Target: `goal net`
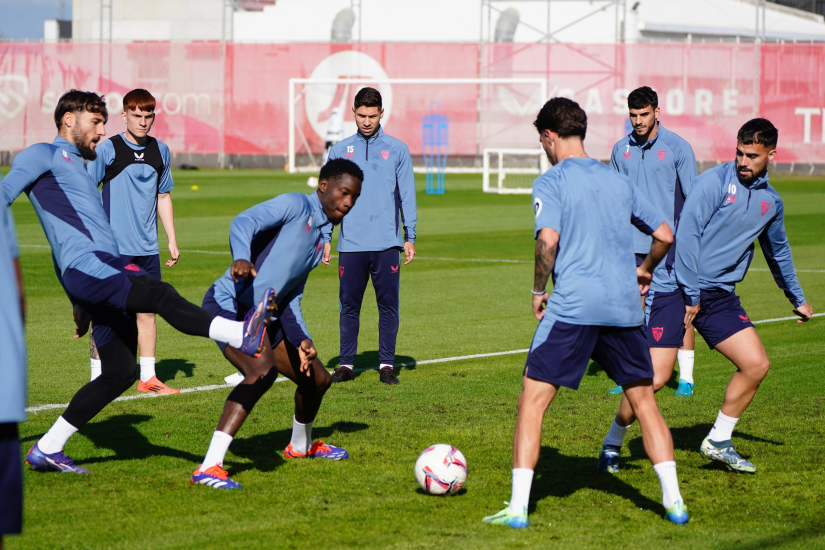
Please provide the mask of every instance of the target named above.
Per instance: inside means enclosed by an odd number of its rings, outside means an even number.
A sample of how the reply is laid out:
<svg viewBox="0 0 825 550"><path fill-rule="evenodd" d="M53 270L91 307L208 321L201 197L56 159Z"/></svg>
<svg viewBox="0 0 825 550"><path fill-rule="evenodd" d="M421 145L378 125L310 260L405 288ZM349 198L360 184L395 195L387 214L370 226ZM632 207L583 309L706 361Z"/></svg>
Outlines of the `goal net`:
<svg viewBox="0 0 825 550"><path fill-rule="evenodd" d="M481 172L481 158L484 148L533 148L538 138L532 123L547 96L547 80L537 78L387 78L366 66L348 66L333 68L308 78L293 78L289 80L288 172L317 171L321 165L330 118L342 116L344 121L343 131L338 135L351 136L357 131L351 110L356 93L368 85L381 91L384 112L381 125L387 133L405 143L410 151L414 166L423 168L427 133L421 127L436 114L448 125L446 136L447 171ZM369 160L374 159L370 149Z"/></svg>
<svg viewBox="0 0 825 550"><path fill-rule="evenodd" d="M483 188L484 192L507 194L531 194L533 181L541 174L548 170L548 162L545 152L541 149L499 149L489 148L484 150L483 163Z"/></svg>

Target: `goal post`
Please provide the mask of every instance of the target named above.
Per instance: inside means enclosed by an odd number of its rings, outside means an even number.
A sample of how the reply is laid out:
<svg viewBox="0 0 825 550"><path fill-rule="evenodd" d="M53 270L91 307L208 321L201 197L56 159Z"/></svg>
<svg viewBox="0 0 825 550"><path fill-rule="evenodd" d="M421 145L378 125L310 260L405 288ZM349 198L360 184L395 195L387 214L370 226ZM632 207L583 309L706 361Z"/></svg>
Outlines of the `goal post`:
<svg viewBox="0 0 825 550"><path fill-rule="evenodd" d="M339 78L290 78L288 100L288 172L318 171L325 143L326 125L334 108L344 113L346 137L357 131L351 115L352 102L357 91L366 86L375 86L382 94L385 112L382 124L390 134L407 145L416 164L423 164L422 116L429 114L434 103L440 104L440 114L449 117L449 157L480 158L485 147L526 148L535 143L535 130L532 123L538 111L547 99L548 80L541 78L371 78L343 75ZM482 172L480 167L467 171L466 162L460 171Z"/></svg>
<svg viewBox="0 0 825 550"><path fill-rule="evenodd" d="M483 192L506 194L531 194L533 181L541 174L549 169L547 157L543 149L499 149L489 148L484 150L483 159Z"/></svg>

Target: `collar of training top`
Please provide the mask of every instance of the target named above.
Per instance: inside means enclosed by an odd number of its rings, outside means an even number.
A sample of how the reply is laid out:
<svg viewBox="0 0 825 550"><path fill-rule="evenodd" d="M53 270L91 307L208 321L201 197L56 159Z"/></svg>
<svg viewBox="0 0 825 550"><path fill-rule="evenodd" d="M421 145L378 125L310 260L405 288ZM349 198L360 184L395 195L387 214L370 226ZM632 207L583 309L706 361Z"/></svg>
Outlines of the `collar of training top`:
<svg viewBox="0 0 825 550"><path fill-rule="evenodd" d="M80 153L79 149L71 142L59 136L56 136L52 144L61 148L67 150L67 152L79 155Z"/></svg>
<svg viewBox="0 0 825 550"><path fill-rule="evenodd" d="M368 138L359 131L356 132L357 137L364 141L370 141L368 140L376 141L378 138L383 136L383 127L379 124L377 131L373 135Z"/></svg>
<svg viewBox="0 0 825 550"><path fill-rule="evenodd" d="M658 124L656 136L652 139L642 143L639 142L636 138L635 130L628 135L631 145L645 149L651 148L657 141L666 130L659 120Z"/></svg>
<svg viewBox="0 0 825 550"><path fill-rule="evenodd" d="M739 184L751 190L760 189L767 187L769 179L769 174L767 170L765 171L764 175L760 177L755 180L751 184L747 185L743 183L738 179L738 175L736 171L736 161L729 162L730 166L731 177L736 179Z"/></svg>

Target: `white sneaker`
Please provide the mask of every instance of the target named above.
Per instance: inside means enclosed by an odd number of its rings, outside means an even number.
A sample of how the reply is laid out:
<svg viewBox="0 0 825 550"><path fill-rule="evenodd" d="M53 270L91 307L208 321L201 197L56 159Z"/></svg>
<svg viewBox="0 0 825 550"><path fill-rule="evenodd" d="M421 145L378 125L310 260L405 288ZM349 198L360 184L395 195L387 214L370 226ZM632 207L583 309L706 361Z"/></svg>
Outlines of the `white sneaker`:
<svg viewBox="0 0 825 550"><path fill-rule="evenodd" d="M235 386L239 385L243 381L245 377L241 373L237 372L224 378L225 382L230 385Z"/></svg>

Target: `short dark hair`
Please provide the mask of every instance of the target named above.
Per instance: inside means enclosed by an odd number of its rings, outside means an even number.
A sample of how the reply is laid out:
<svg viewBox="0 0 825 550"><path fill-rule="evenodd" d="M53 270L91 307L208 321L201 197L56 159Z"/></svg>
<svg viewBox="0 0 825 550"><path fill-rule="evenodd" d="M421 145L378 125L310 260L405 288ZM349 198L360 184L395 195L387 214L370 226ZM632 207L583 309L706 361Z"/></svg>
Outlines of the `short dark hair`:
<svg viewBox="0 0 825 550"><path fill-rule="evenodd" d="M123 111L134 111L139 109L146 112L153 112L156 107L156 100L151 93L144 89L134 89L127 93L123 98Z"/></svg>
<svg viewBox="0 0 825 550"><path fill-rule="evenodd" d="M539 112L534 124L540 134L545 130L549 130L557 134L562 138L577 136L584 140L587 127L587 115L575 101L562 97L556 97L546 102Z"/></svg>
<svg viewBox="0 0 825 550"><path fill-rule="evenodd" d="M72 89L62 95L58 101L54 115L54 120L59 132L62 127L62 120L64 115L69 112L74 113L89 112L103 115L105 123L108 119L108 113L106 103L104 97L92 92L86 92Z"/></svg>
<svg viewBox="0 0 825 550"><path fill-rule="evenodd" d="M738 142L747 145L756 144L760 144L769 149L774 149L778 141L778 130L769 120L762 118L756 118L748 121L740 128L737 137Z"/></svg>
<svg viewBox="0 0 825 550"><path fill-rule="evenodd" d="M364 87L357 92L354 101L354 109L357 109L362 106L369 107L378 107L380 111L383 109L382 104L382 98L380 93L377 89L370 87Z"/></svg>
<svg viewBox="0 0 825 550"><path fill-rule="evenodd" d="M320 169L319 180L325 180L329 182L339 179L346 174L351 176L363 182L364 176L363 172L357 164L347 159L331 159Z"/></svg>
<svg viewBox="0 0 825 550"><path fill-rule="evenodd" d="M654 90L647 86L643 86L631 91L627 98L628 108L631 109L642 109L645 107L650 106L655 110L658 106L658 95Z"/></svg>

